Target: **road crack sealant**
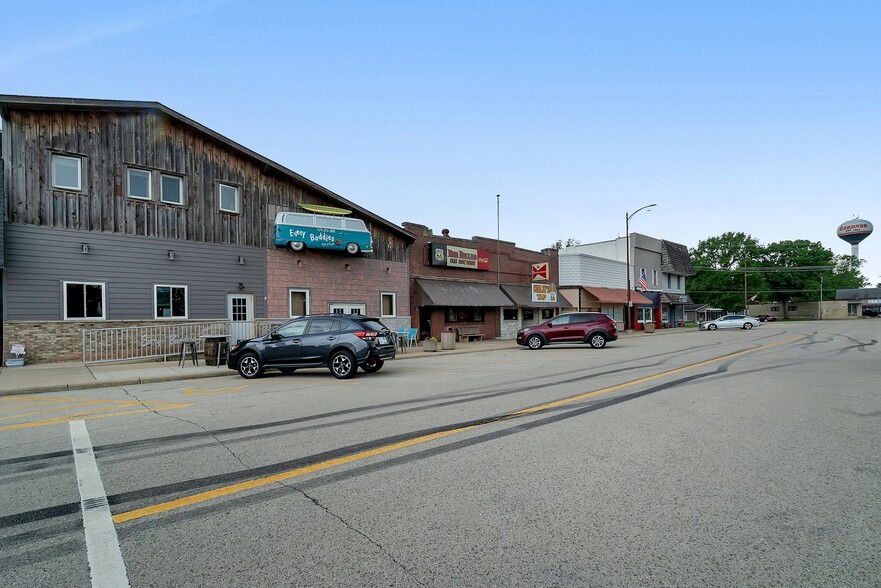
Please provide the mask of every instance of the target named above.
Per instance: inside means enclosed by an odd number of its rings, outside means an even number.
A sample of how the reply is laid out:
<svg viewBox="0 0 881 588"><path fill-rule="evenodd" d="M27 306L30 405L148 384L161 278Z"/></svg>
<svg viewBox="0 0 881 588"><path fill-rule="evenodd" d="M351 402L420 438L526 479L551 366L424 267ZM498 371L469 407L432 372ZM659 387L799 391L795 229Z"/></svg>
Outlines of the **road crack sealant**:
<svg viewBox="0 0 881 588"><path fill-rule="evenodd" d="M336 519L347 528L365 539L391 561L421 586L427 586L409 568L399 561L380 543L359 529L324 505L316 498L310 495L299 487L287 484L283 481L279 481L278 484L286 488L297 492L322 510L327 514Z"/></svg>
<svg viewBox="0 0 881 588"><path fill-rule="evenodd" d="M217 437L215 433L196 422L191 420L176 416L172 414L162 413L150 407L134 394L125 388L119 388L128 396L132 398L140 404L145 409L149 412L159 416L176 420L196 427L211 437L233 457L241 466L250 471L252 468L248 464L244 463L240 457L225 443L221 439Z"/></svg>

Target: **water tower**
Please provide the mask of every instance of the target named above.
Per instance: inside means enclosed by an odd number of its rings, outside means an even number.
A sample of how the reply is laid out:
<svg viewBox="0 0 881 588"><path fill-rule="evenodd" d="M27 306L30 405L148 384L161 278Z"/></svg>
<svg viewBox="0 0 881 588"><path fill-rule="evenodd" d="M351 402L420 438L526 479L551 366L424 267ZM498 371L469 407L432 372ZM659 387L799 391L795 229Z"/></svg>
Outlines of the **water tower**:
<svg viewBox="0 0 881 588"><path fill-rule="evenodd" d="M851 255L859 260L859 243L861 242L873 232L873 224L865 219L855 218L839 225L837 232L838 237L851 244Z"/></svg>

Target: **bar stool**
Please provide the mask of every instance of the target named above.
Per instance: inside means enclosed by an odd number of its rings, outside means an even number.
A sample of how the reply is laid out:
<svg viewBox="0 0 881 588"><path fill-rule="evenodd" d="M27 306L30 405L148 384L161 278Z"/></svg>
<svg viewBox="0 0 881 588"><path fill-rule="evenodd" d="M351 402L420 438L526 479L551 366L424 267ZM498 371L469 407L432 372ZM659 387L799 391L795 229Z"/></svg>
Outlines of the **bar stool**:
<svg viewBox="0 0 881 588"><path fill-rule="evenodd" d="M219 367L221 364L221 357L225 352L224 359L224 364L228 358L229 346L229 341L219 341L217 344L217 348L215 358L215 367Z"/></svg>
<svg viewBox="0 0 881 588"><path fill-rule="evenodd" d="M199 366L196 349L196 340L182 340L181 342L179 362L179 367L184 367L187 357L187 351L189 351L193 364Z"/></svg>

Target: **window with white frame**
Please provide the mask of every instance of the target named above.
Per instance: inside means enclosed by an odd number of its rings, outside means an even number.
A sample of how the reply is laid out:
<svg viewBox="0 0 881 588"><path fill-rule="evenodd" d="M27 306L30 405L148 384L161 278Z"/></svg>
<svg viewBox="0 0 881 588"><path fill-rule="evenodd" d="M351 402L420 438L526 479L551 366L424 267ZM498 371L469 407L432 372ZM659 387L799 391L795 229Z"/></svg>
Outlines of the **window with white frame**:
<svg viewBox="0 0 881 588"><path fill-rule="evenodd" d="M105 319L105 296L104 283L82 282L70 282L66 281L62 283L64 316L64 320L82 320L86 319L101 320Z"/></svg>
<svg viewBox="0 0 881 588"><path fill-rule="evenodd" d="M293 318L309 314L310 308L309 290L289 289L289 317Z"/></svg>
<svg viewBox="0 0 881 588"><path fill-rule="evenodd" d="M219 204L220 210L224 212L237 213L239 212L239 190L236 186L225 184L219 184Z"/></svg>
<svg viewBox="0 0 881 588"><path fill-rule="evenodd" d="M381 293L381 317L392 317L396 316L396 295L393 293Z"/></svg>
<svg viewBox="0 0 881 588"><path fill-rule="evenodd" d="M154 288L154 318L160 319L167 318L188 318L187 307L187 286L163 285L156 285Z"/></svg>
<svg viewBox="0 0 881 588"><path fill-rule="evenodd" d="M52 187L78 191L82 191L82 159L78 157L65 156L56 154L52 154Z"/></svg>
<svg viewBox="0 0 881 588"><path fill-rule="evenodd" d="M676 285L677 291L681 291L682 289L682 276L678 275L676 277Z"/></svg>
<svg viewBox="0 0 881 588"><path fill-rule="evenodd" d="M184 205L183 196L183 180L181 177L162 174L160 178L160 198L161 202L169 204L180 205Z"/></svg>
<svg viewBox="0 0 881 588"><path fill-rule="evenodd" d="M671 274L667 274L667 290L672 290L672 276Z"/></svg>
<svg viewBox="0 0 881 588"><path fill-rule="evenodd" d="M658 286L658 274L657 270L652 270L652 285Z"/></svg>
<svg viewBox="0 0 881 588"><path fill-rule="evenodd" d="M637 312L637 321L641 323L653 322L653 308L649 307L638 307Z"/></svg>
<svg viewBox="0 0 881 588"><path fill-rule="evenodd" d="M129 168L127 176L127 197L135 199L148 200L152 200L152 176L150 171L139 169Z"/></svg>

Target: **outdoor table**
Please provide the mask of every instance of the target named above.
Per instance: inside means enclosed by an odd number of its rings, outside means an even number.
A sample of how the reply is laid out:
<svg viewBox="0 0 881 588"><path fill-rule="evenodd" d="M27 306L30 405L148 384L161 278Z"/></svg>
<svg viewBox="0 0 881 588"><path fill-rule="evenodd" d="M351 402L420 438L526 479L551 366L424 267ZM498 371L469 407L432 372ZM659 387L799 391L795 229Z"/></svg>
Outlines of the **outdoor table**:
<svg viewBox="0 0 881 588"><path fill-rule="evenodd" d="M199 337L205 340L204 349L204 357L206 366L209 365L216 365L218 362L218 344L221 342L228 342L228 335L203 335Z"/></svg>

